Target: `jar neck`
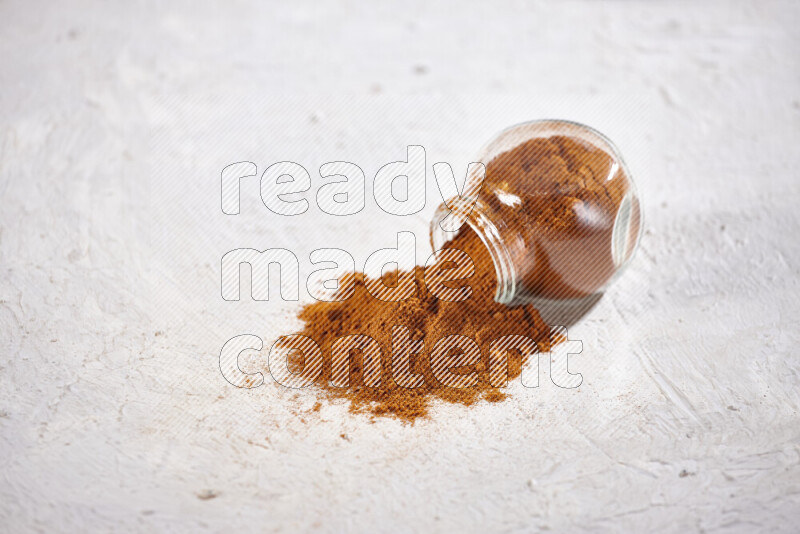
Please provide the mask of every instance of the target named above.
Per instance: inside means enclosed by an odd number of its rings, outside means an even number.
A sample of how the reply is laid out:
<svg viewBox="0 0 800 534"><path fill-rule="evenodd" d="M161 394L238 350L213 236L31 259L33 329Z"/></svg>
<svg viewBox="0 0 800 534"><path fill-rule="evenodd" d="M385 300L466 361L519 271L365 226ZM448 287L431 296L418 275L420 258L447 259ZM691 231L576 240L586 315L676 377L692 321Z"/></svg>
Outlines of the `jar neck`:
<svg viewBox="0 0 800 534"><path fill-rule="evenodd" d="M495 301L502 304L509 304L513 302L517 292L517 271L513 263L510 252L503 238L499 227L492 219L486 206L478 200L464 223L476 234L487 250L495 268L497 286L495 296ZM431 223L431 235L432 245L435 251L441 250L447 242L454 238L458 232L447 232L441 228L440 223L451 211L443 204L438 207Z"/></svg>

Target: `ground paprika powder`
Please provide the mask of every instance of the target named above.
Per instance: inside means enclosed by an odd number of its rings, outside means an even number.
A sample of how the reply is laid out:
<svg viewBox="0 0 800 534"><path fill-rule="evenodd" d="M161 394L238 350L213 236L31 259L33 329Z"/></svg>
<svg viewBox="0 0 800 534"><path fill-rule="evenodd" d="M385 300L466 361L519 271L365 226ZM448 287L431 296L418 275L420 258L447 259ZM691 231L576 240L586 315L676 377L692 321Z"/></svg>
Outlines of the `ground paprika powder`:
<svg viewBox="0 0 800 534"><path fill-rule="evenodd" d="M566 134L533 137L493 156L486 165L486 176L472 218L443 246L465 251L475 264L474 274L465 281L473 289L470 298L461 302L448 302L436 298L426 289L424 267L415 268L416 291L411 297L395 303L376 299L365 288L364 274L356 273L356 291L349 299L339 302L317 302L303 307L298 316L306 324L301 334L316 340L325 358L320 384L322 397L348 399L351 411L380 416L391 416L409 422L426 415L433 401L471 405L480 400L499 402L507 395L489 381L490 342L502 335L524 335L536 341L541 353L549 350L549 330L533 303L536 297L555 299L581 298L600 290L631 256L641 230L638 202L623 164L613 153L568 132L574 123L565 123ZM433 374L427 352L438 339L455 333L472 338L481 349L481 360L458 371L478 374L477 384L460 390L441 385ZM382 375L379 387L365 386L363 358L351 357L349 388L331 386L331 345L339 336L362 333L376 340L381 346ZM411 371L423 374L424 385L411 389L398 385L391 375L391 330L394 325L409 327L412 340L424 343L425 349L411 360ZM500 302L501 263L506 262L514 269L514 306ZM511 380L519 376L525 357L509 358L508 375ZM475 218L490 216L496 235L489 235ZM499 259L498 245L504 249Z"/></svg>

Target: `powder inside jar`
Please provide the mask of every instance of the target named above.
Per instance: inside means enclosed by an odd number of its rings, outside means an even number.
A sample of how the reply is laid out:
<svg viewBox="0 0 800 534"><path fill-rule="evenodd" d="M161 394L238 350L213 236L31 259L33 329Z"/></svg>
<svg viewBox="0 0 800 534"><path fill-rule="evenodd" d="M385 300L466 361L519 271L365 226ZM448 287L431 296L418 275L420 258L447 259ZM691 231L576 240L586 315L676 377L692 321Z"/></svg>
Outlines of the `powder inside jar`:
<svg viewBox="0 0 800 534"><path fill-rule="evenodd" d="M578 299L589 296L602 289L633 254L640 227L639 205L631 181L620 161L609 153L576 137L556 136L533 138L493 158L486 167L486 176L476 208L496 224L518 279L514 301L526 301L534 297L550 299Z"/></svg>

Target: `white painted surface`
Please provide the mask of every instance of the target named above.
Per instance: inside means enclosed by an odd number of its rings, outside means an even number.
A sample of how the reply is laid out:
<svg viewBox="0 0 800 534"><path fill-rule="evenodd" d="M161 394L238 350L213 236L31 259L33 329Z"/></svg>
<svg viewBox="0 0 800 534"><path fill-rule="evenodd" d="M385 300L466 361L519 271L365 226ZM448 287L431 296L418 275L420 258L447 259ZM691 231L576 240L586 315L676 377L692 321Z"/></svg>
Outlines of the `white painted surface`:
<svg viewBox="0 0 800 534"><path fill-rule="evenodd" d="M459 3L408 2L362 7L349 2L320 7L294 2L274 6L235 1L218 8L192 4L4 2L0 6L0 348L0 522L4 531L210 530L433 531L796 531L800 513L800 361L797 357L800 165L800 5L790 2L492 4L470 9ZM517 121L550 116L578 120L596 126L619 144L642 188L648 224L642 247L632 268L569 334L584 343L584 353L572 360L586 381L577 392L545 384L503 403L473 407L437 406L431 418L411 427L349 415L341 404L308 415L315 395L270 384L248 391L232 388L219 373L217 357L224 340L241 333L258 334L266 343L297 328L295 303L221 302L217 267L222 253L241 246L289 248L298 254L305 277L309 250L327 245L346 248L362 263L368 252L388 245L398 229L416 232L420 256L427 253L426 226L437 200L433 189L424 213L402 221L377 213L372 202L357 218L332 219L315 210L293 220L270 216L258 199L256 181L244 184L241 215L227 218L219 210L219 172L228 163L249 159L263 169L275 160L297 160L313 172L324 162L340 158L361 164L368 177L414 142L427 147L429 162L449 161L458 174L494 132Z"/></svg>

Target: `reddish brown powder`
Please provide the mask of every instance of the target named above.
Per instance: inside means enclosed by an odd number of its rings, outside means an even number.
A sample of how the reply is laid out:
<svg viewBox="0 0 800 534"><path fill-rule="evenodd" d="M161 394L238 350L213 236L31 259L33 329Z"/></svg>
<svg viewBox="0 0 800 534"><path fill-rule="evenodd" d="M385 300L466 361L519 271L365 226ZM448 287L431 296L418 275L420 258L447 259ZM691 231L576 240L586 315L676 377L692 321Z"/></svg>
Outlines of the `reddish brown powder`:
<svg viewBox="0 0 800 534"><path fill-rule="evenodd" d="M530 306L510 307L496 303L493 299L496 287L494 267L486 249L473 232L467 229L460 232L448 246L464 250L475 263L475 273L468 280L451 282L456 287L466 284L472 287L472 296L463 302L448 302L438 299L426 289L423 267L416 267L416 294L401 302L386 302L376 299L365 289L361 272L356 275L356 292L349 300L334 303L320 302L305 306L298 316L307 324L301 334L313 338L320 346L324 355L323 377L318 382L330 398L348 398L352 412L365 412L376 416L389 415L405 421L411 421L428 413L431 402L435 400L470 405L482 399L495 403L506 398L503 390L491 386L488 379L489 343L505 334L522 334L540 342L546 342L548 330L537 311ZM372 388L363 386L361 357L353 357L349 388L337 388L329 385L331 345L336 338L350 334L365 334L377 340L382 350L382 378L380 386ZM476 386L463 389L450 388L439 384L430 368L429 351L436 341L450 334L458 334L470 337L477 342L481 350L481 363L458 369L460 373L477 372L479 380ZM424 340L425 350L412 358L411 371L423 374L425 382L421 387L410 389L396 385L391 372L391 331L393 324L409 327L413 340ZM511 381L521 374L521 359L518 354L509 358L508 376ZM396 273L389 273L386 278L394 279ZM540 343L540 350L546 350L546 346Z"/></svg>

